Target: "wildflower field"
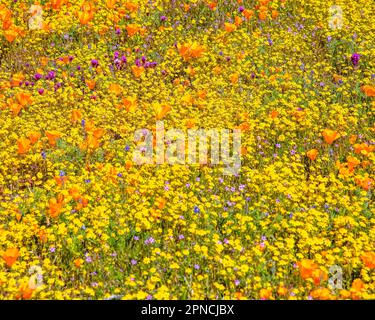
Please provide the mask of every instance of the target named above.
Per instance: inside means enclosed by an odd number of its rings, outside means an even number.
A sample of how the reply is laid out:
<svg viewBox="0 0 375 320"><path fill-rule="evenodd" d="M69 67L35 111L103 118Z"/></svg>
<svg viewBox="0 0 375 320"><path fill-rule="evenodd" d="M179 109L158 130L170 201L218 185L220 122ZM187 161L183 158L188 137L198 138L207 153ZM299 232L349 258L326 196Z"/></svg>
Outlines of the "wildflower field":
<svg viewBox="0 0 375 320"><path fill-rule="evenodd" d="M375 2L370 0L172 0L168 1L154 0L0 0L0 299L106 299L112 296L129 299L375 299L375 208L374 203L375 121ZM225 175L221 164L137 164L132 156L140 143L134 140L135 130L146 129L155 134L157 121L162 121L166 129L188 130L217 128L241 130L240 167L237 174Z"/></svg>

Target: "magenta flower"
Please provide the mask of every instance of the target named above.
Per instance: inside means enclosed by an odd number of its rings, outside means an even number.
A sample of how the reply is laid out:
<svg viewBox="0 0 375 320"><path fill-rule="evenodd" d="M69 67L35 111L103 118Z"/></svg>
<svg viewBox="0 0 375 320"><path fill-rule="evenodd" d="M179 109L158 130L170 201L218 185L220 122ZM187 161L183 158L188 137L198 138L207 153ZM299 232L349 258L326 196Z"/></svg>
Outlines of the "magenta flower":
<svg viewBox="0 0 375 320"><path fill-rule="evenodd" d="M98 66L99 64L98 60L94 59L92 59L91 62L92 67L94 67L94 68Z"/></svg>
<svg viewBox="0 0 375 320"><path fill-rule="evenodd" d="M358 53L354 53L351 57L352 64L355 66L357 66L359 64L360 56Z"/></svg>

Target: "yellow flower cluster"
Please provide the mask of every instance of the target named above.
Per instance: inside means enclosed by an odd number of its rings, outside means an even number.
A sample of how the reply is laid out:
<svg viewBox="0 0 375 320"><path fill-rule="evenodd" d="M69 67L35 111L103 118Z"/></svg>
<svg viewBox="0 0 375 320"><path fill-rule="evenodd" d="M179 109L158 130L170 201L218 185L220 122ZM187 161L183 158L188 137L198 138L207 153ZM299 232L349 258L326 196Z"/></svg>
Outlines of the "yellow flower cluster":
<svg viewBox="0 0 375 320"><path fill-rule="evenodd" d="M72 0L18 1L0 0L0 299L103 299L115 295L127 299L375 299L375 216L374 199L375 123L375 10L371 1L317 0L183 0L179 1L141 0ZM133 160L135 130L145 128L154 133L157 120L163 120L166 129L175 128L182 130L205 128L241 129L241 169L237 175L225 176L221 165L137 165ZM333 16L332 5L340 6L342 15Z"/></svg>

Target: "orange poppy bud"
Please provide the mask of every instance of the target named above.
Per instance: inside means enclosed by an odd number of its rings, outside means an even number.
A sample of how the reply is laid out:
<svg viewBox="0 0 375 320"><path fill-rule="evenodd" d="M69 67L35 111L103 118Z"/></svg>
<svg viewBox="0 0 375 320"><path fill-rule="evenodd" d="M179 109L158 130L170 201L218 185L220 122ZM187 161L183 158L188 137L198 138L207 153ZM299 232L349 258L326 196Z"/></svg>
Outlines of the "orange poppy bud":
<svg viewBox="0 0 375 320"><path fill-rule="evenodd" d="M79 258L78 258L74 260L74 265L78 268L80 268L83 262L83 260Z"/></svg>
<svg viewBox="0 0 375 320"><path fill-rule="evenodd" d="M280 113L276 110L273 110L270 115L270 116L272 119L276 118L279 114Z"/></svg>

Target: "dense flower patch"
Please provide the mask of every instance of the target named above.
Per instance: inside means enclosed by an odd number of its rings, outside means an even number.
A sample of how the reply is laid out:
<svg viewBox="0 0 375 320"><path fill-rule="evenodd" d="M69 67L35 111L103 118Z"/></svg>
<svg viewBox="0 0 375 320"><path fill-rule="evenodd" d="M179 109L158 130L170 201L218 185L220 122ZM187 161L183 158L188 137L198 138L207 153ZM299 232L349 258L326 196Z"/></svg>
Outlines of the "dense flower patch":
<svg viewBox="0 0 375 320"><path fill-rule="evenodd" d="M372 1L290 0L174 0L170 1L122 0L62 0L20 1L0 0L0 299L101 299L116 295L132 299L375 299L374 135L375 131L375 9ZM135 130L143 128L154 130L159 119L167 129L238 128L242 130L241 169L238 175L224 176L220 165L136 165L133 160ZM342 271L342 286L338 288L331 282L333 265ZM342 16L332 16L332 5L341 6Z"/></svg>

